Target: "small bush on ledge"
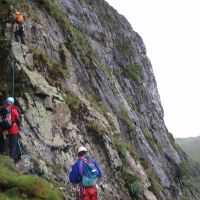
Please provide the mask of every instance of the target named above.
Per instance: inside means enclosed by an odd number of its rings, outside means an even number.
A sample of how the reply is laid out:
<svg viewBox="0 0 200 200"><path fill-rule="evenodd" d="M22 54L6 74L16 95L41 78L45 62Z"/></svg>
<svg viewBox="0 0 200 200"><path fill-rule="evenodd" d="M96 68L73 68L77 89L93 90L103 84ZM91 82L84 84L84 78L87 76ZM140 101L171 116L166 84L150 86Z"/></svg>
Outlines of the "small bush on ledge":
<svg viewBox="0 0 200 200"><path fill-rule="evenodd" d="M105 131L103 128L103 127L100 126L97 122L91 121L92 122L88 122L86 125L86 128L89 132L94 133L98 136L102 135Z"/></svg>
<svg viewBox="0 0 200 200"><path fill-rule="evenodd" d="M131 196L131 199L137 199L138 196L143 193L143 185L138 178L128 167L124 167L122 171L122 177L125 182L127 188L128 188L130 196Z"/></svg>
<svg viewBox="0 0 200 200"><path fill-rule="evenodd" d="M76 96L72 93L68 91L63 97L65 102L67 103L70 109L70 110L75 112L78 111L79 108L81 103L78 97Z"/></svg>
<svg viewBox="0 0 200 200"><path fill-rule="evenodd" d="M132 65L126 65L125 67L125 71L126 75L130 77L132 80L137 82L140 83L142 78L141 76L142 76L141 66L139 64L136 64Z"/></svg>

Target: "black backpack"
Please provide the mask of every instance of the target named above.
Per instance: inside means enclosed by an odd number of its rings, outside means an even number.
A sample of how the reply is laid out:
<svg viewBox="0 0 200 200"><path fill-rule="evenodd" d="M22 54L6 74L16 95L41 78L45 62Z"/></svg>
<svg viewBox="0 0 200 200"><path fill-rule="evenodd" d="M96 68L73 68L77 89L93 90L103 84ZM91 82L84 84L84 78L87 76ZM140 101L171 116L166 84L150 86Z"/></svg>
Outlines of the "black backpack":
<svg viewBox="0 0 200 200"><path fill-rule="evenodd" d="M18 29L20 34L23 34L24 32L24 28L23 24L18 24Z"/></svg>
<svg viewBox="0 0 200 200"><path fill-rule="evenodd" d="M4 106L0 108L0 129L3 130L10 130L8 129L12 128L13 124L11 118L11 114L12 112L10 107Z"/></svg>

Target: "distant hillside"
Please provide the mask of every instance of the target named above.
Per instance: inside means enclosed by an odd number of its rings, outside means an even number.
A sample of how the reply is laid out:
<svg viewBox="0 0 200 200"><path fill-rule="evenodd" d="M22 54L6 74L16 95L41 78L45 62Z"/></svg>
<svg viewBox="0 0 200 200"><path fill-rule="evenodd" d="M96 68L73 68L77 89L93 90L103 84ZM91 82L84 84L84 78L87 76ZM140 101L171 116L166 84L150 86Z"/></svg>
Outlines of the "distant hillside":
<svg viewBox="0 0 200 200"><path fill-rule="evenodd" d="M178 143L180 146L188 155L189 156L194 160L200 163L200 136L196 137L184 138L177 138L175 139L176 143Z"/></svg>

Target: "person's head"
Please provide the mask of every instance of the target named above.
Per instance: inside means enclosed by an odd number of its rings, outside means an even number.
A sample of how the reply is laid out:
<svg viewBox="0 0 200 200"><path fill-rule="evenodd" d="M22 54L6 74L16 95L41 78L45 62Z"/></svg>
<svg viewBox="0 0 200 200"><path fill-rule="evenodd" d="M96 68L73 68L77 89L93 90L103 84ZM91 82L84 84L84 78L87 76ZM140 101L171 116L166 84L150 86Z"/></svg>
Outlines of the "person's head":
<svg viewBox="0 0 200 200"><path fill-rule="evenodd" d="M4 101L7 103L14 104L14 98L13 97L9 97Z"/></svg>
<svg viewBox="0 0 200 200"><path fill-rule="evenodd" d="M87 149L83 146L82 146L78 148L78 157L79 157L83 156L87 154Z"/></svg>
<svg viewBox="0 0 200 200"><path fill-rule="evenodd" d="M16 10L15 14L17 18L20 14L21 16L21 13L17 11Z"/></svg>

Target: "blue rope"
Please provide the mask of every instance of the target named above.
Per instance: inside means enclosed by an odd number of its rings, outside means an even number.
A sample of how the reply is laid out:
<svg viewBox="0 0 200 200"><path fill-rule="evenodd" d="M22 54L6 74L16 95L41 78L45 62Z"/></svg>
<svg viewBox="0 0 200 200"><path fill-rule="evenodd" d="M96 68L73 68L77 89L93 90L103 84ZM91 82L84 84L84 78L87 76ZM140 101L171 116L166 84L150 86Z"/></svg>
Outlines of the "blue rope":
<svg viewBox="0 0 200 200"><path fill-rule="evenodd" d="M15 33L12 34L11 43L11 57L12 71L12 95L13 99L15 95L15 67L14 56L12 42L13 41L15 40Z"/></svg>
<svg viewBox="0 0 200 200"><path fill-rule="evenodd" d="M11 43L11 53L12 67L12 95L13 99L15 95L15 68L14 55L12 45ZM25 152L20 143L19 139L18 138L17 144L19 149L20 154L20 158L22 155L25 155ZM12 40L14 39L14 35L13 34Z"/></svg>
<svg viewBox="0 0 200 200"><path fill-rule="evenodd" d="M18 138L17 144L19 149L20 155L20 157L24 155L25 155L25 151L22 147Z"/></svg>

